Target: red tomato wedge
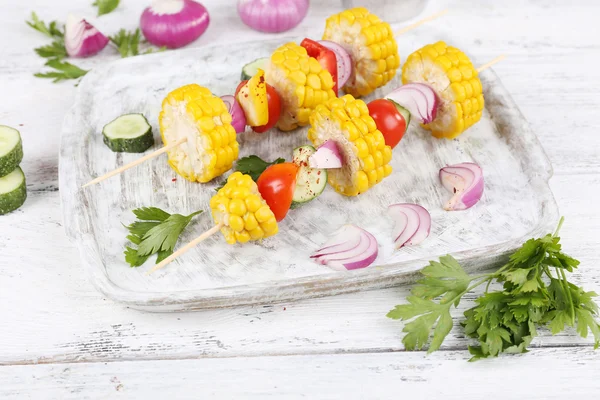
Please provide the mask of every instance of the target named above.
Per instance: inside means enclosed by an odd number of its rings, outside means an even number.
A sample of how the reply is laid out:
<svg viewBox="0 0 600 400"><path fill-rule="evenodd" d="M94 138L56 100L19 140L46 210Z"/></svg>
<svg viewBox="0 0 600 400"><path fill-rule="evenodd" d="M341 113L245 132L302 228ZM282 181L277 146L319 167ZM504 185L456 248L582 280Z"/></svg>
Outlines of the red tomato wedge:
<svg viewBox="0 0 600 400"><path fill-rule="evenodd" d="M386 145L388 145L393 148L400 142L407 128L406 121L402 114L398 110L394 104L390 101L385 99L377 99L367 104L370 116L374 119L378 130L383 134Z"/></svg>
<svg viewBox="0 0 600 400"><path fill-rule="evenodd" d="M333 90L336 95L338 94L338 85L337 62L335 53L331 50L319 43L310 39L306 38L299 44L306 49L309 56L315 58L323 68L327 70L331 74L334 84Z"/></svg>
<svg viewBox="0 0 600 400"><path fill-rule="evenodd" d="M291 206L294 191L296 184L296 175L299 167L293 163L288 162L286 163L276 164L269 167L261 174L257 182L258 190L271 209L275 216L277 221L283 220Z"/></svg>

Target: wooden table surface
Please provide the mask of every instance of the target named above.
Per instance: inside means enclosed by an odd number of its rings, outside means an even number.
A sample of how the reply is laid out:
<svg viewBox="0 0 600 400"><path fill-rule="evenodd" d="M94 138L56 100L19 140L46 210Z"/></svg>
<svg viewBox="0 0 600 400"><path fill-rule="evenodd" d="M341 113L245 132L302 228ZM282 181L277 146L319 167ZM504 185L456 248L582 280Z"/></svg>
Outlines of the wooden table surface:
<svg viewBox="0 0 600 400"><path fill-rule="evenodd" d="M594 352L591 338L582 339L572 331L553 337L543 330L528 354L468 363L467 341L458 326L466 301L453 313L456 325L440 351L428 356L423 352L405 352L401 343L401 323L387 319L384 314L407 295L409 288L401 287L298 302L190 313L156 314L133 311L102 297L86 279L77 251L64 235L58 189L57 164L62 119L74 100L74 81L57 84L33 77L45 63L32 50L48 41L23 23L33 10L44 20L63 19L68 12L94 16L90 1L0 0L0 123L20 129L26 154L22 166L28 181L28 200L22 208L0 219L0 399L191 398L388 398L395 397L428 398L549 399L582 396L592 399L600 394L600 352ZM432 0L425 14L448 8L451 14L424 27L469 44L466 52L483 61L504 53L509 57L494 68L542 142L555 168L551 186L566 221L561 233L564 249L583 263L572 279L589 290L600 292L600 215L597 204L600 193L600 101L600 43L597 32L600 3L593 1L526 0L489 1ZM208 31L191 46L273 38L250 30L237 21L233 0L205 0L213 21ZM106 32L115 32L119 27L135 28L145 0L124 0L118 10L99 19L97 26ZM318 36L335 2L313 2L308 16L299 27L283 35ZM105 50L101 55L78 63L88 69L118 58L114 51ZM419 48L418 30L403 37Z"/></svg>

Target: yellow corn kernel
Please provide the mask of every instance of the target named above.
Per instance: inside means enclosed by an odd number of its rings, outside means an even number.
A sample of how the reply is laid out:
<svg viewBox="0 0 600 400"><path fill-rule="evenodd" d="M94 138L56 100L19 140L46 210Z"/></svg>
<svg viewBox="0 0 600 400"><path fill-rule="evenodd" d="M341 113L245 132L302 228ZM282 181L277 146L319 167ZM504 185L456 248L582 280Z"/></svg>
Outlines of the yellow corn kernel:
<svg viewBox="0 0 600 400"><path fill-rule="evenodd" d="M260 227L256 227L256 228L248 232L253 240L258 240L264 237L264 232Z"/></svg>
<svg viewBox="0 0 600 400"><path fill-rule="evenodd" d="M229 211L230 213L241 217L245 215L247 210L245 203L242 199L234 197L230 202L229 205Z"/></svg>
<svg viewBox="0 0 600 400"><path fill-rule="evenodd" d="M253 213L247 213L243 218L244 222L244 226L247 231L251 231L255 229L258 225L258 222L255 217Z"/></svg>
<svg viewBox="0 0 600 400"><path fill-rule="evenodd" d="M251 237L248 231L244 230L242 231L237 231L234 233L235 237L236 240L241 243L245 243L251 240Z"/></svg>
<svg viewBox="0 0 600 400"><path fill-rule="evenodd" d="M263 204L259 196L257 195L250 195L245 199L245 203L248 211L252 213L256 213L260 208Z"/></svg>
<svg viewBox="0 0 600 400"><path fill-rule="evenodd" d="M273 217L273 214L268 205L262 205L255 213L255 217L259 223L260 221L261 225L262 223L267 221Z"/></svg>
<svg viewBox="0 0 600 400"><path fill-rule="evenodd" d="M221 132L227 132L234 129L230 126L231 118L227 108L221 99L211 94L209 90L198 85L192 84L176 89L168 94L163 102L163 106L159 116L159 123L162 139L165 144L181 138L181 133L179 127L182 123L196 128L196 135L195 140L191 140L184 146L177 147L168 151L168 163L176 172L186 179L198 182L207 182L229 170L237 157L237 153L229 153L225 150L230 143L237 147L236 135L223 141ZM195 161L191 162L189 158L203 160L202 167L197 169Z"/></svg>
<svg viewBox="0 0 600 400"><path fill-rule="evenodd" d="M236 232L241 232L244 228L244 224L243 220L240 216L236 215L229 215L229 219L228 224L231 229Z"/></svg>

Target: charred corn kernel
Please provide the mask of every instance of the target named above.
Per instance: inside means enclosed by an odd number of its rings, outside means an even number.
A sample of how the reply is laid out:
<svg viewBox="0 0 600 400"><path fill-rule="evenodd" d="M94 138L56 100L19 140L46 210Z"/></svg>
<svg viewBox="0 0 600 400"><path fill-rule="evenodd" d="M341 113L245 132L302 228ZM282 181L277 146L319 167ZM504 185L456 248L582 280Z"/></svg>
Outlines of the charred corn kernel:
<svg viewBox="0 0 600 400"><path fill-rule="evenodd" d="M227 182L210 200L210 206L215 223L224 225L221 230L227 243L233 244L237 242L244 243L250 240L258 240L273 235L277 232L277 223L274 215L260 194L256 184L250 176L235 172L228 177ZM261 229L259 224L263 225L269 229Z"/></svg>
<svg viewBox="0 0 600 400"><path fill-rule="evenodd" d="M162 139L165 145L185 138L187 141L167 152L169 165L181 176L191 181L207 182L231 169L233 163L238 157L238 144L235 136L223 139L221 132L235 131L231 125L231 117L226 106L221 99L215 96L207 89L195 84L191 84L179 88L169 93L162 103L162 109L159 115L159 123Z"/></svg>
<svg viewBox="0 0 600 400"><path fill-rule="evenodd" d="M358 100L349 94L337 99L333 99L316 107L315 111L310 118L311 127L308 132L308 137L316 147L331 139L336 143L344 161L343 167L339 169L329 169L328 174L328 180L330 184L338 193L348 196L353 196L363 193L389 175L387 168L391 174L391 168L388 164L391 159L391 147L386 146L381 133L368 113L368 109L362 100Z"/></svg>
<svg viewBox="0 0 600 400"><path fill-rule="evenodd" d="M404 84L412 82L426 83L436 90L441 100L435 120L431 123L423 126L432 132L434 137L451 139L456 137L475 123L479 121L484 105L481 83L477 71L467 56L460 50L441 41L422 48L409 56L402 70L402 80Z"/></svg>
<svg viewBox="0 0 600 400"><path fill-rule="evenodd" d="M400 63L397 46L393 33L389 25L363 7L358 7L333 15L327 19L323 39L333 41L342 45L351 56L354 66L354 73L344 87L344 91L356 97L368 95L376 89L388 83L395 75Z"/></svg>
<svg viewBox="0 0 600 400"><path fill-rule="evenodd" d="M269 119L268 110L268 100L266 88L264 72L262 69L258 69L258 71L240 90L237 95L237 99L245 114L249 126L261 126L267 124Z"/></svg>
<svg viewBox="0 0 600 400"><path fill-rule="evenodd" d="M306 126L309 122L309 116L317 105L337 96L333 91L334 84L330 73L322 67L316 59L309 57L305 49L297 44L290 42L276 49L272 55L265 76L267 83L274 87L280 97L282 110L277 124L278 128L284 131L288 131L300 126Z"/></svg>

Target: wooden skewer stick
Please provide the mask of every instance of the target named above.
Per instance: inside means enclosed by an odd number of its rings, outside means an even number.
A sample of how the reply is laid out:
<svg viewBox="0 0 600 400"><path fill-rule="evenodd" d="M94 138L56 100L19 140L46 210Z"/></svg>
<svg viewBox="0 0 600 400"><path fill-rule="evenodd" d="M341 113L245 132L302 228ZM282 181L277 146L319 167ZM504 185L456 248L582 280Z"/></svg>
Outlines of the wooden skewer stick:
<svg viewBox="0 0 600 400"><path fill-rule="evenodd" d="M106 174L102 176L98 177L82 186L82 188L98 183L113 176L121 173L148 160L168 151L173 148L178 146L187 141L187 138L181 138L179 140L161 148L135 161L125 165Z"/></svg>
<svg viewBox="0 0 600 400"><path fill-rule="evenodd" d="M480 72L503 60L506 56L504 55L500 55L489 62L477 68L477 72Z"/></svg>
<svg viewBox="0 0 600 400"><path fill-rule="evenodd" d="M423 24L436 19L448 13L448 9L447 9L440 12L430 16L422 19L414 23L399 30L395 33L395 37L403 34Z"/></svg>
<svg viewBox="0 0 600 400"><path fill-rule="evenodd" d="M166 258L146 273L148 275L162 268L192 248L196 246L201 242L208 238L219 231L225 224L221 222L202 234L198 237Z"/></svg>

